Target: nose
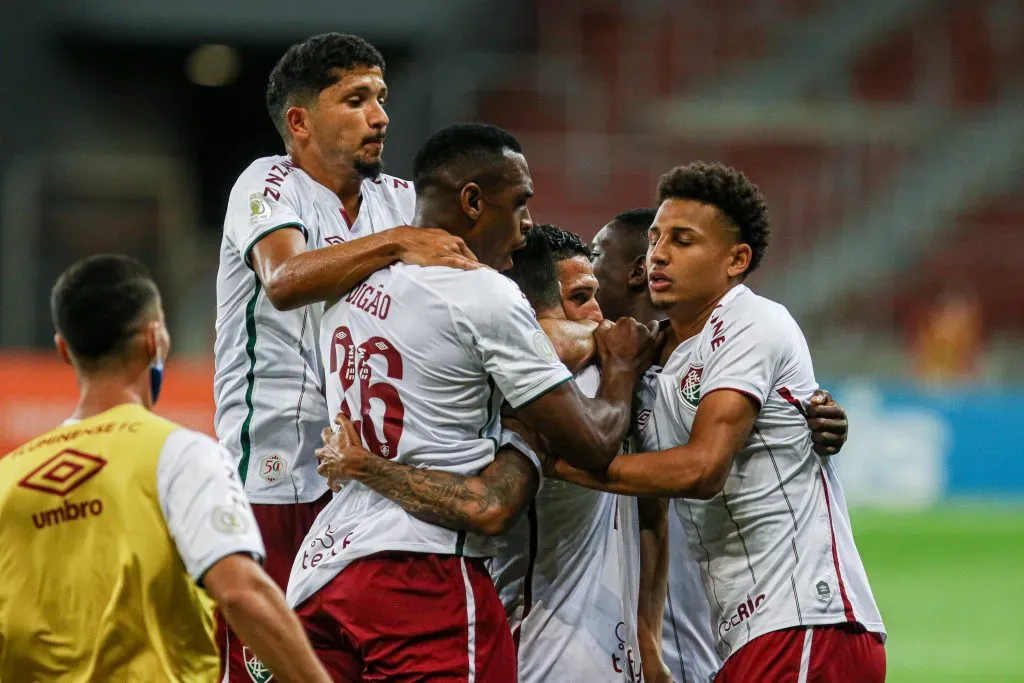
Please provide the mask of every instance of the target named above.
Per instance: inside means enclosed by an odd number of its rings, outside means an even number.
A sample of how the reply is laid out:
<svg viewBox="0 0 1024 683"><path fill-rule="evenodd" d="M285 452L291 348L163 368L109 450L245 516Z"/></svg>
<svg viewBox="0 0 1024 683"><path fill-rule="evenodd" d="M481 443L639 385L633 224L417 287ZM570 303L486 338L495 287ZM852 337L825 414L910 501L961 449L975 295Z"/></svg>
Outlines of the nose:
<svg viewBox="0 0 1024 683"><path fill-rule="evenodd" d="M374 99L374 103L371 107L367 122L372 128L380 130L389 124L389 118L382 104L378 101Z"/></svg>
<svg viewBox="0 0 1024 683"><path fill-rule="evenodd" d="M648 250L647 261L649 265L663 265L667 264L669 260L668 256L667 241L663 236L657 240L654 244L649 246Z"/></svg>
<svg viewBox="0 0 1024 683"><path fill-rule="evenodd" d="M534 224L528 208L524 208L524 211L520 226L521 226L521 230L524 235L534 228Z"/></svg>

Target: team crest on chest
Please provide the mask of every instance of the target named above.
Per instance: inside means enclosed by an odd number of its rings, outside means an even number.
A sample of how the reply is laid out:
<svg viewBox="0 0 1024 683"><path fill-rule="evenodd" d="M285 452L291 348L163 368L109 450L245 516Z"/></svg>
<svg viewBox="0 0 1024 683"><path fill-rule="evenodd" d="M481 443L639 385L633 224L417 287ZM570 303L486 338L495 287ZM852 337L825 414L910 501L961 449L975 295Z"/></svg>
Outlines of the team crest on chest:
<svg viewBox="0 0 1024 683"><path fill-rule="evenodd" d="M700 399L701 380L703 369L703 365L691 365L681 378L679 388L681 398L688 404L696 408Z"/></svg>

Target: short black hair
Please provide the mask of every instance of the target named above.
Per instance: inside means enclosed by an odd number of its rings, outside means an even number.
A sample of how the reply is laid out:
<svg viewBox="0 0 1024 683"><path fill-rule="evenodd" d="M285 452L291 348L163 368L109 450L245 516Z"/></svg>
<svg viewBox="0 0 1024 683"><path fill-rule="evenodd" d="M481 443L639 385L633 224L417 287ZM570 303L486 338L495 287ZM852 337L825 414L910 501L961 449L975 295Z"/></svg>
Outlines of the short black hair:
<svg viewBox="0 0 1024 683"><path fill-rule="evenodd" d="M654 221L657 211L653 208L634 208L622 212L614 217L613 222L618 223L628 229L628 234L631 236L629 258L634 259L646 254L648 243L648 231Z"/></svg>
<svg viewBox="0 0 1024 683"><path fill-rule="evenodd" d="M266 103L269 115L284 140L288 142L288 131L284 116L289 108L298 104L307 104L321 92L338 81L340 77L339 71L346 71L358 66L379 67L383 74L386 62L380 52L370 42L351 34L328 33L314 36L291 46L277 63L271 72L266 92Z"/></svg>
<svg viewBox="0 0 1024 683"><path fill-rule="evenodd" d="M146 310L159 301L159 292L147 269L139 261L124 255L95 255L76 262L59 277L52 290L50 301L52 320L57 331L62 336L75 360L88 367L121 355L125 350L127 342L136 331L135 327Z"/></svg>
<svg viewBox="0 0 1024 683"><path fill-rule="evenodd" d="M657 197L659 204L668 199L688 199L715 206L740 232L742 242L748 244L752 251L750 265L744 276L758 269L768 245L771 234L767 205L761 190L738 170L719 163L694 162L674 168L662 176L658 184Z"/></svg>
<svg viewBox="0 0 1024 683"><path fill-rule="evenodd" d="M519 141L508 131L492 125L477 123L463 123L449 126L438 131L428 139L416 154L413 164L413 179L417 194L429 187L442 183L444 173L468 175L466 180L485 181L484 177L507 152L523 153Z"/></svg>
<svg viewBox="0 0 1024 683"><path fill-rule="evenodd" d="M589 260L593 257L594 253L590 245L585 243L578 235L564 230L552 224L540 224L534 226L531 232L535 232L546 241L553 255L555 262L581 256Z"/></svg>
<svg viewBox="0 0 1024 683"><path fill-rule="evenodd" d="M524 246L512 253L513 267L503 273L517 284L535 311L549 309L561 305L561 294L556 265L556 258L548 241L543 234L535 228L528 232Z"/></svg>

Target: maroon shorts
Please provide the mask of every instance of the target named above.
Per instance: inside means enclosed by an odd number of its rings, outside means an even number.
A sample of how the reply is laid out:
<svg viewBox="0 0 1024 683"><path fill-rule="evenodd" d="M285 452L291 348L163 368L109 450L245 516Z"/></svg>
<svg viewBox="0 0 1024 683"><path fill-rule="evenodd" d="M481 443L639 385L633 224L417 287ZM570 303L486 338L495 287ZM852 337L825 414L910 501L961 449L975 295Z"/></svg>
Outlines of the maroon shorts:
<svg viewBox="0 0 1024 683"><path fill-rule="evenodd" d="M274 582L285 591L293 562L308 532L320 511L330 502L332 494L328 492L316 501L296 504L251 504L253 514L262 535L266 552L265 570ZM223 679L231 683L252 683L248 667L255 667L258 671L262 666L258 660L253 660L254 656L228 628L218 611L217 626L217 641L221 650L222 672L226 653L229 666L228 676Z"/></svg>
<svg viewBox="0 0 1024 683"><path fill-rule="evenodd" d="M755 681L762 683L884 683L886 671L886 653L879 635L865 631L856 624L792 628L773 632L755 638L729 658L715 679L715 683L745 683Z"/></svg>
<svg viewBox="0 0 1024 683"><path fill-rule="evenodd" d="M448 555L384 552L354 561L296 610L316 651L335 681L355 682L516 683L517 665L510 631L501 602L481 560Z"/></svg>

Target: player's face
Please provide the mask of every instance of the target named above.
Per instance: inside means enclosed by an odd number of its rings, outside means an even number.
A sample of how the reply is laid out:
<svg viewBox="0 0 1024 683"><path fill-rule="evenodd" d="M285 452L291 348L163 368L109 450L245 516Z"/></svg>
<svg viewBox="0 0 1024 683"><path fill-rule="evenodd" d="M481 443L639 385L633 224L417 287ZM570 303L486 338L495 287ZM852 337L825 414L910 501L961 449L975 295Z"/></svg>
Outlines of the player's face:
<svg viewBox="0 0 1024 683"><path fill-rule="evenodd" d="M742 274L749 263L749 247L738 243L738 233L714 206L691 200L670 199L663 202L648 233L647 271L651 300L656 308L667 309L681 303L701 305L714 300L726 291L735 278Z"/></svg>
<svg viewBox="0 0 1024 683"><path fill-rule="evenodd" d="M526 233L534 226L526 203L533 194L533 184L524 155L507 151L503 180L494 184L494 189L483 193L481 198L482 208L474 232L479 231L483 253L476 254L488 265L500 271L511 269L513 252L525 244Z"/></svg>
<svg viewBox="0 0 1024 683"><path fill-rule="evenodd" d="M625 249L621 241L617 240L618 231L613 221L602 228L595 237L592 244L595 254L592 265L594 274L600 286L597 295L597 301L601 309L609 319L617 319L625 315L628 309L629 289L628 281L631 264L624 258Z"/></svg>
<svg viewBox="0 0 1024 683"><path fill-rule="evenodd" d="M373 178L379 174L383 166L382 155L389 119L384 108L389 94L379 67L357 67L343 72L336 83L321 91L314 106L309 111L308 131L312 145L328 166L353 168L362 175Z"/></svg>
<svg viewBox="0 0 1024 683"><path fill-rule="evenodd" d="M563 307L567 320L589 320L600 323L603 319L602 312L596 297L598 290L598 282L589 259L583 256L577 256L572 258L564 259L557 262L557 269Z"/></svg>

